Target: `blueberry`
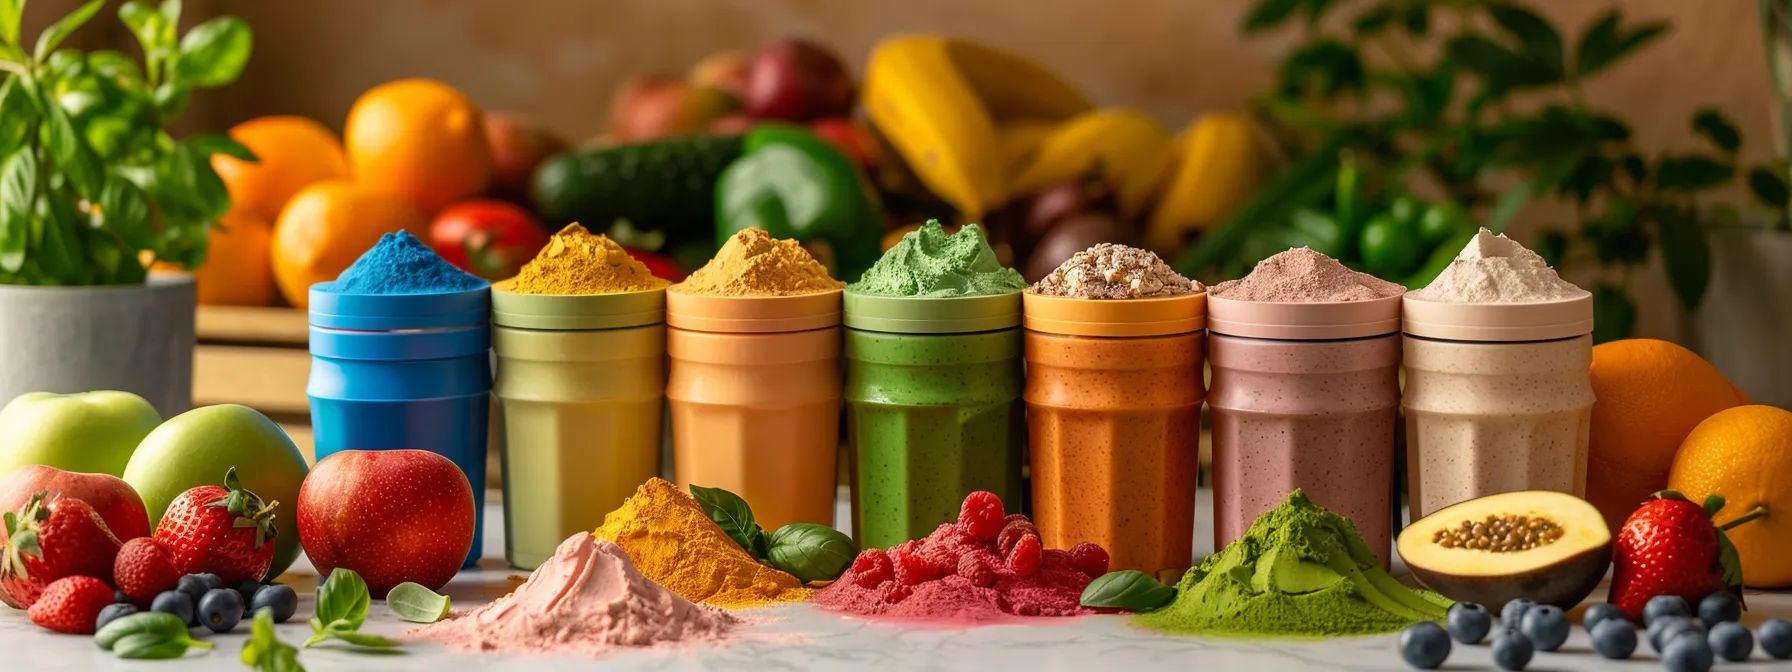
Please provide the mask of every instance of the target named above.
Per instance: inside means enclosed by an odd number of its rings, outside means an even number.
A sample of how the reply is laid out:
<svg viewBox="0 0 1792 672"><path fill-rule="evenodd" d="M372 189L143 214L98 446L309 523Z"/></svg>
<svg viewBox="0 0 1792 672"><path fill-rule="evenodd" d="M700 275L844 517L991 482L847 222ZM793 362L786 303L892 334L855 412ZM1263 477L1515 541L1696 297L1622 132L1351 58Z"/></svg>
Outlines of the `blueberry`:
<svg viewBox="0 0 1792 672"><path fill-rule="evenodd" d="M184 593L177 590L169 590L158 594L152 602L151 611L172 614L181 618L183 622L190 624L194 621L195 610L193 601Z"/></svg>
<svg viewBox="0 0 1792 672"><path fill-rule="evenodd" d="M1525 612L1535 605L1535 601L1525 598L1516 598L1505 604L1500 613L1501 626L1507 629L1517 629L1520 625Z"/></svg>
<svg viewBox="0 0 1792 672"><path fill-rule="evenodd" d="M199 622L216 633L225 633L231 631L241 619L244 608L241 595L233 589L218 588L207 592L198 605Z"/></svg>
<svg viewBox="0 0 1792 672"><path fill-rule="evenodd" d="M1645 625L1651 624L1660 617L1669 616L1688 617L1692 616L1690 608L1685 599L1674 595L1658 595L1649 599L1645 604L1643 619Z"/></svg>
<svg viewBox="0 0 1792 672"><path fill-rule="evenodd" d="M1571 627L1564 612L1558 607L1550 605L1539 605L1528 610L1521 620L1520 629L1532 642L1538 650L1549 652L1557 649L1566 641Z"/></svg>
<svg viewBox="0 0 1792 672"><path fill-rule="evenodd" d="M244 616L246 617L251 613L249 607L253 602L254 595L265 585L258 581L250 580L246 580L239 583L234 589L241 596L244 607Z"/></svg>
<svg viewBox="0 0 1792 672"><path fill-rule="evenodd" d="M1720 591L1707 596L1698 603L1698 616L1707 628L1712 628L1719 623L1739 621L1742 609L1739 600L1732 594Z"/></svg>
<svg viewBox="0 0 1792 672"><path fill-rule="evenodd" d="M1610 619L1627 620L1622 610L1614 605L1606 603L1590 605L1583 615L1583 624L1590 635L1599 622Z"/></svg>
<svg viewBox="0 0 1792 672"><path fill-rule="evenodd" d="M1661 656L1662 665L1671 672L1708 672L1714 663L1714 656L1706 638L1693 631L1685 631L1669 640Z"/></svg>
<svg viewBox="0 0 1792 672"><path fill-rule="evenodd" d="M1442 627L1433 622L1422 621L1409 626L1403 630L1399 639L1400 652L1407 664L1419 669L1435 669L1442 664L1449 655L1451 650L1450 637Z"/></svg>
<svg viewBox="0 0 1792 672"><path fill-rule="evenodd" d="M1792 658L1792 621L1781 619L1772 619L1762 623L1756 633L1760 646L1765 653L1776 659L1785 659Z"/></svg>
<svg viewBox="0 0 1792 672"><path fill-rule="evenodd" d="M112 621L122 617L137 613L138 609L133 605L126 603L114 603L103 608L96 620L95 627L96 631L103 628Z"/></svg>
<svg viewBox="0 0 1792 672"><path fill-rule="evenodd" d="M1707 637L1710 647L1716 655L1728 661L1739 662L1748 659L1754 647L1754 636L1747 628L1734 621L1725 621L1712 627Z"/></svg>
<svg viewBox="0 0 1792 672"><path fill-rule="evenodd" d="M1628 659L1634 652L1638 644L1636 633L1627 620L1622 618L1614 619L1607 618L1596 624L1591 634L1592 643L1595 650L1602 656L1609 659Z"/></svg>
<svg viewBox="0 0 1792 672"><path fill-rule="evenodd" d="M1525 669L1534 655L1534 645L1522 632L1514 628L1506 628L1498 634L1492 642L1491 651L1493 663L1501 669L1512 671Z"/></svg>
<svg viewBox="0 0 1792 672"><path fill-rule="evenodd" d="M296 611L298 602L295 591L289 586L282 584L271 584L256 592L250 606L250 613L256 612L263 608L271 608L273 612L273 620L277 623L284 623L293 616Z"/></svg>
<svg viewBox="0 0 1792 672"><path fill-rule="evenodd" d="M1448 633L1458 642L1465 644L1479 644L1492 628L1492 617L1481 604L1467 602L1457 602L1451 606L1447 613L1446 621Z"/></svg>
<svg viewBox="0 0 1792 672"><path fill-rule="evenodd" d="M1665 646L1677 636L1686 632L1694 632L1702 637L1704 633L1703 627L1689 618L1671 617L1662 619L1660 628L1655 630L1651 637L1651 643L1656 652L1665 652Z"/></svg>
<svg viewBox="0 0 1792 672"><path fill-rule="evenodd" d="M223 587L221 579L216 574L190 574L181 577L177 582L176 590L188 596L195 605L202 599L205 594L211 590Z"/></svg>
<svg viewBox="0 0 1792 672"><path fill-rule="evenodd" d="M115 590L114 595L114 603L126 603L130 602L128 597L122 590Z"/></svg>

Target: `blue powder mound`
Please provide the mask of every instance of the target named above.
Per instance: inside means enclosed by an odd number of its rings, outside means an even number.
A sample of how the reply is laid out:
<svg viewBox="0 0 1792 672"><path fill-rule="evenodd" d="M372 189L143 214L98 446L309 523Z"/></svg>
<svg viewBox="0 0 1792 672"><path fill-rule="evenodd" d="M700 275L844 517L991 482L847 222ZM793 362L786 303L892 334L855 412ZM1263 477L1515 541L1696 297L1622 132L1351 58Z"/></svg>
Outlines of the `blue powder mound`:
<svg viewBox="0 0 1792 672"><path fill-rule="evenodd" d="M383 234L377 244L362 255L334 281L323 284L318 288L331 293L377 295L451 293L479 289L489 285L487 281L456 268L407 231Z"/></svg>

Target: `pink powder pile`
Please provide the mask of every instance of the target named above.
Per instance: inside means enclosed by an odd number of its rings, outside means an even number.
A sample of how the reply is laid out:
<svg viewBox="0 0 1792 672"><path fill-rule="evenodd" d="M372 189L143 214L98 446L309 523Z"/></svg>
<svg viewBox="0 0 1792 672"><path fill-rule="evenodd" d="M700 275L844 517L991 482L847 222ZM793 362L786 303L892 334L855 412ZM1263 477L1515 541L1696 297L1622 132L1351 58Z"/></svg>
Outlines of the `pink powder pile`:
<svg viewBox="0 0 1792 672"><path fill-rule="evenodd" d="M1098 545L1085 543L1070 551L1040 548L1036 527L1023 515L1001 516L1000 502L991 493L972 493L973 500L981 495L994 502L994 516L982 516L983 523L975 523L970 499L958 523L944 523L925 539L906 542L886 551L867 549L841 578L815 594L814 603L823 608L863 615L935 620L984 621L1019 616L1071 616L1097 613L1080 605L1080 594L1092 579L1108 571L1108 555Z"/></svg>
<svg viewBox="0 0 1792 672"><path fill-rule="evenodd" d="M1352 270L1333 258L1305 247L1290 249L1259 262L1250 274L1244 278L1220 283L1209 288L1209 296L1241 301L1280 303L1310 303L1364 301L1400 296L1407 290L1401 285Z"/></svg>
<svg viewBox="0 0 1792 672"><path fill-rule="evenodd" d="M581 533L563 542L552 556L512 593L478 609L452 614L448 619L408 632L406 638L439 641L457 650L533 654L601 655L625 647L642 647L679 641L720 639L740 621L720 610L695 604L642 576L619 545Z"/></svg>

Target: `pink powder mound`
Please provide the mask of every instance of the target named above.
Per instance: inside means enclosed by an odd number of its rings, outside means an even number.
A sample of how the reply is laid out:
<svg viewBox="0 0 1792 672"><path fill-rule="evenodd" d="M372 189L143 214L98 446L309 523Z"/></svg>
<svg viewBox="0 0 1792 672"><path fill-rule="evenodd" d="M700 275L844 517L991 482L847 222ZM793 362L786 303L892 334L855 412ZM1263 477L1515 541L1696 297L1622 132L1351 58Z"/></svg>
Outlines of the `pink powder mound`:
<svg viewBox="0 0 1792 672"><path fill-rule="evenodd" d="M413 630L405 637L439 641L457 650L533 654L601 655L623 647L642 647L678 641L720 639L740 621L724 612L695 604L642 576L619 545L582 533L569 538L514 592L480 608L452 614L448 619Z"/></svg>
<svg viewBox="0 0 1792 672"><path fill-rule="evenodd" d="M1401 285L1350 269L1337 260L1306 247L1287 250L1262 261L1244 278L1220 283L1209 288L1209 296L1241 301L1280 303L1310 303L1364 301L1400 296L1407 290Z"/></svg>
<svg viewBox="0 0 1792 672"><path fill-rule="evenodd" d="M943 575L899 590L895 577L867 587L860 585L858 571L850 570L838 580L816 593L812 601L820 607L862 615L931 620L984 621L1007 619L1016 616L1072 616L1099 613L1080 605L1080 595L1093 577L1072 567L1068 550L1044 549L1040 568L1030 576L1020 576L1007 567L1000 555L996 540L976 538L954 523L941 524L929 537L892 548L891 553L913 551L921 557L932 558ZM994 582L985 588L956 573L966 555L994 570ZM892 602L885 596L898 592L898 601Z"/></svg>

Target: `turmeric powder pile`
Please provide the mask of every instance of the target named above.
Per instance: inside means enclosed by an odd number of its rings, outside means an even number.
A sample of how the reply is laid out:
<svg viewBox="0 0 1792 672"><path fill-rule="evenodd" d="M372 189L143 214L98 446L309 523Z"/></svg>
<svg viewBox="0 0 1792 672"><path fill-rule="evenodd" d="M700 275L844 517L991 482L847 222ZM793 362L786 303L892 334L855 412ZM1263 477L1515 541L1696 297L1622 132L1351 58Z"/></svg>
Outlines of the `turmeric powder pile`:
<svg viewBox="0 0 1792 672"><path fill-rule="evenodd" d="M726 608L751 608L776 603L805 601L813 594L796 577L758 563L706 515L696 500L676 485L654 477L641 486L621 507L606 515L603 525L593 532L598 539L612 541L622 547L643 575L689 600Z"/></svg>
<svg viewBox="0 0 1792 672"><path fill-rule="evenodd" d="M845 284L832 278L826 268L796 241L774 239L764 230L749 228L735 233L722 247L711 261L672 289L690 294L739 297L754 296L788 296L838 290Z"/></svg>
<svg viewBox="0 0 1792 672"><path fill-rule="evenodd" d="M666 286L669 282L654 276L643 263L635 259L621 246L603 234L592 234L576 221L557 232L535 258L523 266L511 284L510 291L522 294L580 295L640 291Z"/></svg>

